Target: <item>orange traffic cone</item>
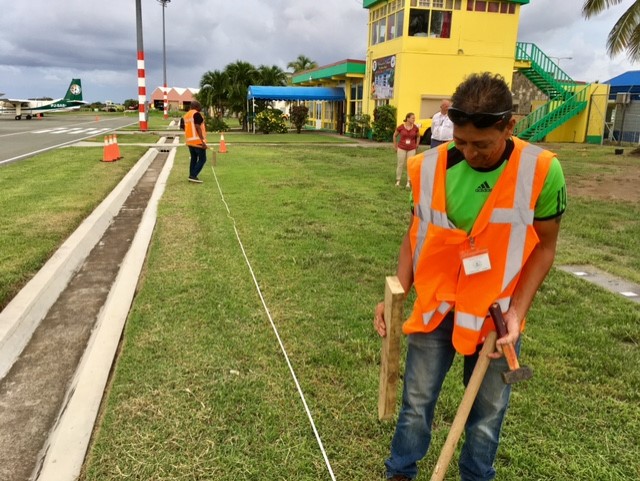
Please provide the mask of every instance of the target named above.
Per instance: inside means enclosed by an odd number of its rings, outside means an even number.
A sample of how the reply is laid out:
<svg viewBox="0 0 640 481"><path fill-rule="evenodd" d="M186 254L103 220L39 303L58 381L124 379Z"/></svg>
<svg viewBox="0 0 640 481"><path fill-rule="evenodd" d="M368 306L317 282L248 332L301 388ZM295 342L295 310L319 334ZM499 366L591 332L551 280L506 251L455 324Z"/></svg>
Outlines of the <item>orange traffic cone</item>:
<svg viewBox="0 0 640 481"><path fill-rule="evenodd" d="M117 137L115 134L111 137L113 138L114 148L114 152L115 160L118 160L123 158L121 155L117 139Z"/></svg>
<svg viewBox="0 0 640 481"><path fill-rule="evenodd" d="M220 141L219 146L219 153L227 153L226 143L225 142L223 133L221 133Z"/></svg>
<svg viewBox="0 0 640 481"><path fill-rule="evenodd" d="M104 138L103 155L102 161L105 162L111 162L115 160L113 157L111 144L110 141L110 136L105 136Z"/></svg>

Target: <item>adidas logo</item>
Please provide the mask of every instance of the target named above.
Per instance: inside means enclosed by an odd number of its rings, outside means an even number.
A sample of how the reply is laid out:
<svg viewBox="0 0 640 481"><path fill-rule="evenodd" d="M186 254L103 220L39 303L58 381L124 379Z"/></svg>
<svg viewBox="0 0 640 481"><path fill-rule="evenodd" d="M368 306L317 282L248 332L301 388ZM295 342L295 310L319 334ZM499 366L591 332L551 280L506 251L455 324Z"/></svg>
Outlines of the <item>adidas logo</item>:
<svg viewBox="0 0 640 481"><path fill-rule="evenodd" d="M475 192L490 192L493 190L487 181L484 181L483 183L478 186L475 190Z"/></svg>

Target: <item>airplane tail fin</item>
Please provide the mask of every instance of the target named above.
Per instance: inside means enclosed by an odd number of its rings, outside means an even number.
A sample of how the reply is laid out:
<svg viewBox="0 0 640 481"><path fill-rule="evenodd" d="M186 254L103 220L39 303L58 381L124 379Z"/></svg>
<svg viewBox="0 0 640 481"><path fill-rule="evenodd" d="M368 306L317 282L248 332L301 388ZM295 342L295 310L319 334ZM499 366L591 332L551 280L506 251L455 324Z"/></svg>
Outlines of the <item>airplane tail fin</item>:
<svg viewBox="0 0 640 481"><path fill-rule="evenodd" d="M64 97L64 100L81 101L83 100L82 92L81 79L72 79L68 89Z"/></svg>

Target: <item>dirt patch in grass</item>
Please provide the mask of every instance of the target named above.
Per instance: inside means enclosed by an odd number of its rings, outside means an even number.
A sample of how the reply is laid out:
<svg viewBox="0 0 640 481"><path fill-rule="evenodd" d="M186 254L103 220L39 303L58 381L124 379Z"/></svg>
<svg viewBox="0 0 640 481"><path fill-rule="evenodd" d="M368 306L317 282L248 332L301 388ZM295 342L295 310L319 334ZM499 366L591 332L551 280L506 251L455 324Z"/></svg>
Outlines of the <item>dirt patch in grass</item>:
<svg viewBox="0 0 640 481"><path fill-rule="evenodd" d="M572 183L568 182L567 189L570 197L580 196L594 199L611 200L617 200L633 202L640 202L640 160L638 160L639 166L634 170L606 175L600 175L596 178L586 179L579 179Z"/></svg>
<svg viewBox="0 0 640 481"><path fill-rule="evenodd" d="M565 170L569 197L583 197L593 199L615 201L640 202L640 157L631 154L633 148L625 147L623 155L615 155L616 146L594 146L583 144L546 144L544 147L558 154Z"/></svg>

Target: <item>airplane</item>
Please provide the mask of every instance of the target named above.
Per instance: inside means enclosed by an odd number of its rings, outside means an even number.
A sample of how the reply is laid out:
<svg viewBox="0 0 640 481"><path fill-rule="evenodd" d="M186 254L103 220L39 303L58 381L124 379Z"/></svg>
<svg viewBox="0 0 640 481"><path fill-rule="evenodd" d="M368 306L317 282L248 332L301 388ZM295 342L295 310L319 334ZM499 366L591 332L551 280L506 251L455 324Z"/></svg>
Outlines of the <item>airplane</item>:
<svg viewBox="0 0 640 481"><path fill-rule="evenodd" d="M82 88L80 79L72 79L66 94L63 98L54 100L20 99L16 99L0 98L0 115L15 115L15 120L21 120L23 113L28 121L35 115L42 114L46 112L53 112L77 109L89 103L82 101Z"/></svg>

